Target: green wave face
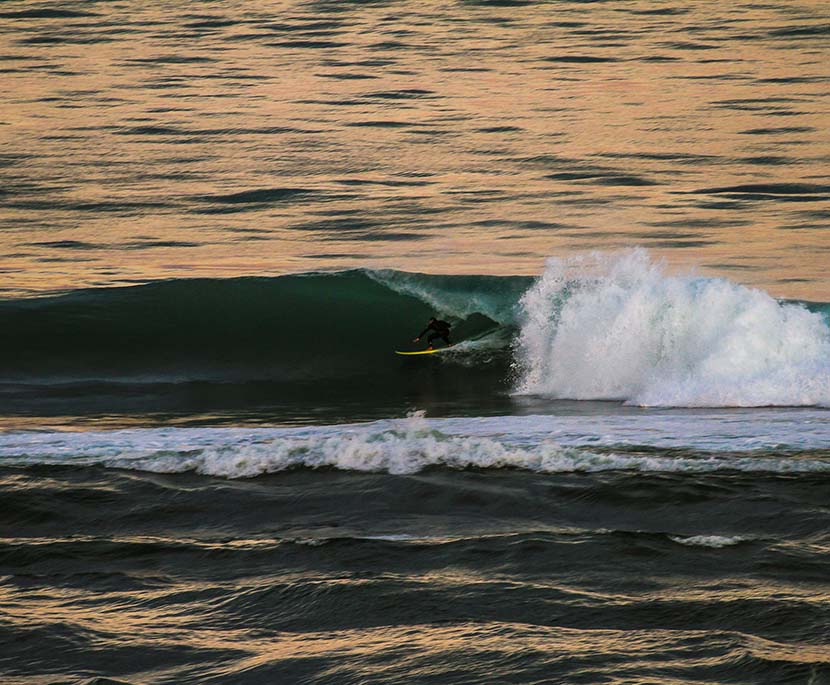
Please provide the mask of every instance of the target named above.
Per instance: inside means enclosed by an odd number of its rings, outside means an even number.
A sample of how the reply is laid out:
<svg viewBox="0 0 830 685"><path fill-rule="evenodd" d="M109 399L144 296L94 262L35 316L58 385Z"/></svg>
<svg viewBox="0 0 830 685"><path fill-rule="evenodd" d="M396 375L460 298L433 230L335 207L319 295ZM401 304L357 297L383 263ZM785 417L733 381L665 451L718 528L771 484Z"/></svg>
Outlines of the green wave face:
<svg viewBox="0 0 830 685"><path fill-rule="evenodd" d="M0 326L9 333L0 342L0 382L94 380L209 380L214 381L315 380L373 375L396 368L395 349L413 349L412 340L425 326L429 316L436 315L452 322L454 340L485 337L512 327L516 304L530 279L465 276L434 276L388 271L358 271L318 273L262 278L175 280L124 288L90 289L52 297L0 302ZM490 346L503 346L510 333L494 337Z"/></svg>

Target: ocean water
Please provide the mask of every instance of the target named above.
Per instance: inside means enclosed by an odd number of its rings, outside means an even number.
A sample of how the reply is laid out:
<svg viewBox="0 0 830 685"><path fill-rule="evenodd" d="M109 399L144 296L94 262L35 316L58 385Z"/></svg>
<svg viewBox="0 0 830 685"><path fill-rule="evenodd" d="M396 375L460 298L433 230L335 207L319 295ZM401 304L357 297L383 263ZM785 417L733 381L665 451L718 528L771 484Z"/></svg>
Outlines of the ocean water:
<svg viewBox="0 0 830 685"><path fill-rule="evenodd" d="M654 683L830 684L830 148L828 108L830 13L825 3L595 2L525 0L238 2L6 2L0 3L0 624L0 682L20 685L292 684ZM399 358L432 314L452 322L454 347L431 357Z"/></svg>

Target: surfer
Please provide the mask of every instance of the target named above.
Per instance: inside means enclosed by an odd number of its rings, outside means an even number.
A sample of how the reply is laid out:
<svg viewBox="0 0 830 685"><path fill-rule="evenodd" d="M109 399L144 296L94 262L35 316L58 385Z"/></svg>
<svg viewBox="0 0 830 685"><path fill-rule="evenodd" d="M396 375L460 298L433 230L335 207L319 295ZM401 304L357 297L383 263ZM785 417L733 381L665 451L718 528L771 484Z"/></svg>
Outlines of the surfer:
<svg viewBox="0 0 830 685"><path fill-rule="evenodd" d="M440 339L444 340L447 346L451 346L450 337L450 329L451 325L448 322L431 317L426 328L412 342L418 342L428 331L432 331L427 340L428 345L427 350L433 350L433 340Z"/></svg>

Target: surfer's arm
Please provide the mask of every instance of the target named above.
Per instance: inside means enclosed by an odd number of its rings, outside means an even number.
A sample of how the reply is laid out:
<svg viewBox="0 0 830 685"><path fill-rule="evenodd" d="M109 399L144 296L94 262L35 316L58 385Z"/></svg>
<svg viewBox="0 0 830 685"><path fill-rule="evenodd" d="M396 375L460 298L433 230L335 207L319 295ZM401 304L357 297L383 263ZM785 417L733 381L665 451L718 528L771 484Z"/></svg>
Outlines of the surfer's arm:
<svg viewBox="0 0 830 685"><path fill-rule="evenodd" d="M422 331L414 340L414 342L418 342L422 336L423 337L430 329L430 327L428 327Z"/></svg>

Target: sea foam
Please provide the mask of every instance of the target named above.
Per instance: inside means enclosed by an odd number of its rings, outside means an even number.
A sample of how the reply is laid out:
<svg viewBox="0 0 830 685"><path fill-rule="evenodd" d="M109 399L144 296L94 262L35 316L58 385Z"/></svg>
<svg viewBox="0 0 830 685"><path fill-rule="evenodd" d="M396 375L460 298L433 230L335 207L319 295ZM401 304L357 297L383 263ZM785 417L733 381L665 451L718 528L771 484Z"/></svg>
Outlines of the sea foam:
<svg viewBox="0 0 830 685"><path fill-rule="evenodd" d="M739 536L701 535L687 537L677 536L670 536L670 539L682 545L697 547L707 547L715 549L736 545L741 543L747 541L747 538Z"/></svg>
<svg viewBox="0 0 830 685"><path fill-rule="evenodd" d="M667 275L662 264L652 261L643 249L619 253L548 261L543 274L521 299L521 330L517 344L518 393L576 399L614 399L641 406L830 406L830 329L822 317L800 305L779 302L766 293L721 279Z"/></svg>
<svg viewBox="0 0 830 685"><path fill-rule="evenodd" d="M521 435L513 431L494 433L492 422L425 418L420 412L405 419L379 421L368 424L290 428L181 428L173 427L81 432L19 432L0 435L0 466L29 466L38 464L89 465L164 473L190 472L229 478L247 478L299 468L399 474L412 474L431 467L458 469L517 469L546 474L624 470L646 472L699 473L726 471L781 473L830 472L830 459L820 452L808 458L768 450L733 453L704 452L699 456L677 456L669 452L619 451L569 444L543 437L533 429Z"/></svg>

